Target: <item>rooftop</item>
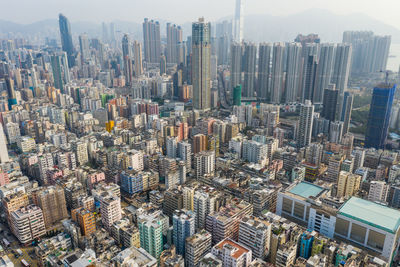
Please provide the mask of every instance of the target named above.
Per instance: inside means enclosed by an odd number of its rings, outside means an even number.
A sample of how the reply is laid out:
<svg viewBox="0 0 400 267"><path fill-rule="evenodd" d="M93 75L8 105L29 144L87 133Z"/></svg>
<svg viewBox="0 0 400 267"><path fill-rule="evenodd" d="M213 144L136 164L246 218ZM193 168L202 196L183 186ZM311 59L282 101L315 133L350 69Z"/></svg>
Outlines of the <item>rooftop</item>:
<svg viewBox="0 0 400 267"><path fill-rule="evenodd" d="M361 199L356 197L352 197L346 202L342 206L339 210L339 214L347 217L364 223L388 232L392 233L396 233L400 225L400 211L366 200Z"/></svg>
<svg viewBox="0 0 400 267"><path fill-rule="evenodd" d="M316 197L323 191L325 190L325 189L319 186L309 183L305 182L301 182L289 190L290 193L303 197L303 198Z"/></svg>

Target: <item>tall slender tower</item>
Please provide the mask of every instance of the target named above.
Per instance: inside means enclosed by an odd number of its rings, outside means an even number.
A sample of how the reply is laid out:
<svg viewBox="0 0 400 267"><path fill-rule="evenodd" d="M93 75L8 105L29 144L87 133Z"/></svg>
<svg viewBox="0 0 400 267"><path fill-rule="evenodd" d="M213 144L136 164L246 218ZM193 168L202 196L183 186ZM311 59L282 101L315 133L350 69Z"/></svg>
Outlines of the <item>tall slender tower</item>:
<svg viewBox="0 0 400 267"><path fill-rule="evenodd" d="M6 139L4 132L2 123L0 123L0 163L4 163L9 161L8 148L7 150Z"/></svg>
<svg viewBox="0 0 400 267"><path fill-rule="evenodd" d="M298 129L296 141L299 148L304 147L310 144L312 131L314 112L314 106L311 102L310 100L305 100L305 102L300 108L299 128Z"/></svg>
<svg viewBox="0 0 400 267"><path fill-rule="evenodd" d="M301 59L302 59L301 55L302 47L300 43L290 43L287 47L287 58L286 71L285 94L285 103L296 102L299 96L300 88L300 81Z"/></svg>
<svg viewBox="0 0 400 267"><path fill-rule="evenodd" d="M259 45L258 68L258 72L257 93L257 97L264 100L270 100L270 85L269 81L270 71L270 67L272 47L272 44L268 43L262 43Z"/></svg>
<svg viewBox="0 0 400 267"><path fill-rule="evenodd" d="M243 66L244 78L243 87L244 91L243 96L246 97L254 97L255 88L256 70L256 65L257 47L255 44L251 43L245 43L244 48Z"/></svg>
<svg viewBox="0 0 400 267"><path fill-rule="evenodd" d="M133 42L134 61L134 65L135 77L138 77L143 74L142 51L142 46L140 42L136 41Z"/></svg>
<svg viewBox="0 0 400 267"><path fill-rule="evenodd" d="M243 4L242 0L236 0L235 13L233 24L233 31L234 31L233 35L234 41L241 43L243 39Z"/></svg>
<svg viewBox="0 0 400 267"><path fill-rule="evenodd" d="M181 27L174 24L172 25L171 23L167 23L167 44L166 55L167 63L179 63L179 44L181 44L183 40L182 37L182 31Z"/></svg>
<svg viewBox="0 0 400 267"><path fill-rule="evenodd" d="M341 102L341 108L339 120L343 122L343 135L347 133L348 133L351 117L352 108L353 104L353 95L352 95L348 92L344 92L343 98Z"/></svg>
<svg viewBox="0 0 400 267"><path fill-rule="evenodd" d="M230 75L231 89L236 87L237 85L242 84L242 66L243 48L242 44L240 44L235 42L231 44L230 54Z"/></svg>
<svg viewBox="0 0 400 267"><path fill-rule="evenodd" d="M61 38L62 50L66 52L68 57L68 63L71 67L75 65L74 58L74 49L72 39L71 27L69 22L67 18L62 14L59 14L59 26L60 34Z"/></svg>
<svg viewBox="0 0 400 267"><path fill-rule="evenodd" d="M8 106L9 110L11 110L13 105L16 105L17 103L16 95L15 92L14 87L14 83L13 79L11 79L8 75L5 79L7 88L8 100Z"/></svg>
<svg viewBox="0 0 400 267"><path fill-rule="evenodd" d="M274 43L273 50L272 68L271 73L271 102L276 104L280 103L282 99L283 83L283 75L284 55L285 45L282 43Z"/></svg>
<svg viewBox="0 0 400 267"><path fill-rule="evenodd" d="M332 77L331 82L335 84L337 89L339 90L339 94L343 96L343 92L347 89L347 85L349 76L350 67L352 51L352 48L350 44L338 44L336 50L335 59Z"/></svg>
<svg viewBox="0 0 400 267"><path fill-rule="evenodd" d="M126 81L126 82L128 85L132 85L133 73L132 58L132 54L131 43L128 35L126 34L124 34L122 41L122 48L124 64L124 73Z"/></svg>
<svg viewBox="0 0 400 267"><path fill-rule="evenodd" d="M384 148L388 134L391 112L396 86L395 84L382 83L374 88L369 113L367 126L365 138L365 147L373 147L377 149Z"/></svg>
<svg viewBox="0 0 400 267"><path fill-rule="evenodd" d="M194 109L210 109L211 98L210 71L211 49L211 24L204 21L204 18L200 18L198 22L194 22L192 25L192 73L193 97L193 105Z"/></svg>
<svg viewBox="0 0 400 267"><path fill-rule="evenodd" d="M146 18L144 19L143 28L144 50L146 63L147 62L152 63L159 63L159 61L161 54L161 44L160 29L160 25L158 21L149 20Z"/></svg>
<svg viewBox="0 0 400 267"><path fill-rule="evenodd" d="M90 58L90 53L89 42L88 37L86 33L85 33L81 35L80 34L79 39L80 50L82 62L85 62L89 60Z"/></svg>
<svg viewBox="0 0 400 267"><path fill-rule="evenodd" d="M334 58L335 44L322 44L320 48L320 54L317 68L316 73L315 88L313 98L313 103L323 103L324 90L327 89L329 84L330 84Z"/></svg>

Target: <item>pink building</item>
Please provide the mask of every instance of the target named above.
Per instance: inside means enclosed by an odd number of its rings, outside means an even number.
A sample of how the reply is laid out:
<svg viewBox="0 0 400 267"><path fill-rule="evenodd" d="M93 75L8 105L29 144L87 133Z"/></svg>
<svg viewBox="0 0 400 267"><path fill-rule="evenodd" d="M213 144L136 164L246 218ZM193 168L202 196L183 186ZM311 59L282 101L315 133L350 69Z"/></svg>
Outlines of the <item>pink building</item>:
<svg viewBox="0 0 400 267"><path fill-rule="evenodd" d="M55 181L62 177L63 177L63 171L59 169L55 168L51 168L51 169L46 170L46 177L44 183L45 184L55 184Z"/></svg>
<svg viewBox="0 0 400 267"><path fill-rule="evenodd" d="M94 172L89 174L88 175L87 180L87 184L90 189L94 188L93 187L93 185L105 180L105 176L104 172Z"/></svg>
<svg viewBox="0 0 400 267"><path fill-rule="evenodd" d="M8 173L5 172L0 170L0 186L2 186L9 183L9 178Z"/></svg>

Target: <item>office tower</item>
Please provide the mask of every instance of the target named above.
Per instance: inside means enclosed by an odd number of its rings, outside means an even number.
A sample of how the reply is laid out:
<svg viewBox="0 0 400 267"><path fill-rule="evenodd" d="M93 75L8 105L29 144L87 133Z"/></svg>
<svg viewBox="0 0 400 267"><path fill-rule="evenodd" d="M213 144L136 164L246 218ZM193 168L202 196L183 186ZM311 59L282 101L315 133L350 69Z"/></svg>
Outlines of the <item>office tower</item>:
<svg viewBox="0 0 400 267"><path fill-rule="evenodd" d="M9 110L12 110L12 106L15 105L17 105L17 101L15 92L14 87L14 83L13 79L12 79L8 76L6 76L5 81L6 81L6 85L8 100L8 106Z"/></svg>
<svg viewBox="0 0 400 267"><path fill-rule="evenodd" d="M150 216L146 215L143 215L138 218L138 226L140 234L140 246L143 248L155 258L159 259L160 255L163 250L163 229L165 222L162 217L155 214L151 214Z"/></svg>
<svg viewBox="0 0 400 267"><path fill-rule="evenodd" d="M230 55L230 78L231 88L233 88L238 85L243 83L242 82L242 66L243 48L242 44L238 43L233 43L231 44Z"/></svg>
<svg viewBox="0 0 400 267"><path fill-rule="evenodd" d="M44 220L46 228L50 228L54 226L54 224L68 217L68 214L66 204L65 196L63 188L59 186L50 186L38 191L33 193L33 199L34 204L41 208L43 213Z"/></svg>
<svg viewBox="0 0 400 267"><path fill-rule="evenodd" d="M243 85L239 84L235 86L233 90L233 105L236 106L241 106L242 87L242 86Z"/></svg>
<svg viewBox="0 0 400 267"><path fill-rule="evenodd" d="M385 203L387 199L388 194L390 187L385 181L371 181L370 184L368 196L368 200L375 202L378 202Z"/></svg>
<svg viewBox="0 0 400 267"><path fill-rule="evenodd" d="M352 52L352 48L350 44L338 44L336 48L333 71L331 79L331 83L335 84L337 89L338 91L339 89L339 94L342 95L347 88L348 81L349 75L350 67Z"/></svg>
<svg viewBox="0 0 400 267"><path fill-rule="evenodd" d="M241 43L243 39L243 4L242 0L236 0L235 13L235 15L233 21L233 38L235 42Z"/></svg>
<svg viewBox="0 0 400 267"><path fill-rule="evenodd" d="M344 171L340 171L337 184L337 197L341 198L342 197L347 197L356 195L359 189L360 189L361 181L361 176L356 174L352 174L351 172Z"/></svg>
<svg viewBox="0 0 400 267"><path fill-rule="evenodd" d="M302 80L302 103L306 100L310 100L312 103L314 96L316 73L318 64L316 55L313 55L307 54L304 59L303 69ZM309 48L311 47L307 47L305 48ZM310 52L312 53L312 49Z"/></svg>
<svg viewBox="0 0 400 267"><path fill-rule="evenodd" d="M200 18L198 22L194 22L192 25L192 57L191 61L192 67L192 74L193 96L193 108L201 110L210 109L211 95L211 87L210 80L211 72L210 74L211 46L210 40L211 38L211 24L204 21L204 18Z"/></svg>
<svg viewBox="0 0 400 267"><path fill-rule="evenodd" d="M124 60L126 57L131 58L132 58L132 54L130 38L129 38L128 34L124 34L123 38L122 39L122 53Z"/></svg>
<svg viewBox="0 0 400 267"><path fill-rule="evenodd" d="M142 75L143 74L142 51L142 47L141 43L135 40L133 43L134 64L134 73L135 77L138 77Z"/></svg>
<svg viewBox="0 0 400 267"><path fill-rule="evenodd" d="M160 75L166 74L167 66L166 58L165 55L161 55L160 58Z"/></svg>
<svg viewBox="0 0 400 267"><path fill-rule="evenodd" d="M67 53L68 60L68 64L71 68L75 65L74 54L74 45L73 47L71 28L70 24L68 20L63 14L59 14L59 26L60 34L61 38L62 50Z"/></svg>
<svg viewBox="0 0 400 267"><path fill-rule="evenodd" d="M300 91L300 82L301 58L302 60L301 54L302 48L301 44L297 43L290 43L286 48L287 57L286 72L285 89L285 93L284 102L287 103L296 102L298 99Z"/></svg>
<svg viewBox="0 0 400 267"><path fill-rule="evenodd" d="M214 173L215 169L215 152L213 151L202 151L194 155L194 162L195 178L199 178L206 175L210 175Z"/></svg>
<svg viewBox="0 0 400 267"><path fill-rule="evenodd" d="M0 123L0 163L5 163L9 161L9 157L8 153L6 137L5 136L2 123Z"/></svg>
<svg viewBox="0 0 400 267"><path fill-rule="evenodd" d="M284 55L285 45L282 43L274 43L273 48L272 64L271 75L271 83L270 87L271 97L271 102L277 104L281 103L282 98L283 84L283 75L284 59Z"/></svg>
<svg viewBox="0 0 400 267"><path fill-rule="evenodd" d="M160 25L158 21L148 20L148 18L144 18L143 29L144 51L145 58L144 56L146 62L151 63L159 63L159 61L161 54L161 44L160 29Z"/></svg>
<svg viewBox="0 0 400 267"><path fill-rule="evenodd" d="M258 258L263 259L269 253L270 245L271 229L271 225L268 221L263 221L255 217L247 216L241 220L239 227L239 231L238 242L244 245L252 250L253 254L253 258Z"/></svg>
<svg viewBox="0 0 400 267"><path fill-rule="evenodd" d="M171 23L167 23L167 29L166 27L167 37L166 58L168 63L173 63L178 64L179 62L178 58L179 59L178 55L179 51L179 44L183 42L182 35L182 31L181 27L174 24L172 25Z"/></svg>
<svg viewBox="0 0 400 267"><path fill-rule="evenodd" d="M10 227L12 232L21 244L28 245L33 241L38 239L46 234L46 230L42 210L38 207L34 205L29 205L16 210L11 213L10 222Z"/></svg>
<svg viewBox="0 0 400 267"><path fill-rule="evenodd" d="M314 110L314 106L311 102L310 100L306 100L304 104L301 105L300 110L299 126L296 141L299 148L304 147L309 145L311 141L311 136L313 124Z"/></svg>
<svg viewBox="0 0 400 267"><path fill-rule="evenodd" d="M324 91L327 88L331 81L331 76L333 67L335 48L335 44L322 44L320 47L320 51L318 64L316 72L315 85L314 93L313 98L313 103L323 103Z"/></svg>
<svg viewBox="0 0 400 267"><path fill-rule="evenodd" d="M338 96L339 91L337 90L336 89L334 84L329 84L324 90L323 105L323 109L321 113L321 116L326 119L332 122L335 121Z"/></svg>
<svg viewBox="0 0 400 267"><path fill-rule="evenodd" d="M90 211L84 208L78 208L71 211L71 216L73 221L77 222L80 227L81 231L82 236L89 236L95 232L96 230L96 221L93 212Z"/></svg>
<svg viewBox="0 0 400 267"><path fill-rule="evenodd" d="M270 85L269 81L270 71L271 54L272 50L272 45L268 43L262 43L259 45L258 68L258 72L257 93L257 97L264 100L269 100L271 92L270 91Z"/></svg>
<svg viewBox="0 0 400 267"><path fill-rule="evenodd" d="M257 45L250 43L245 43L244 45L243 66L243 72L244 76L243 83L243 96L246 97L254 97L255 90L256 68L256 67Z"/></svg>
<svg viewBox="0 0 400 267"><path fill-rule="evenodd" d="M176 210L173 215L173 242L176 248L176 253L180 255L185 255L185 243L187 238L195 234L195 215L193 211L183 210Z"/></svg>
<svg viewBox="0 0 400 267"><path fill-rule="evenodd" d="M100 203L101 221L103 226L106 230L110 230L114 222L119 221L122 217L120 199L121 198L116 195L115 195L110 192L106 192L100 196Z"/></svg>
<svg viewBox="0 0 400 267"><path fill-rule="evenodd" d="M382 83L374 88L371 102L365 138L365 147L373 147L377 149L385 148L384 147L388 133L390 118L394 95L396 89L396 85L386 83Z"/></svg>
<svg viewBox="0 0 400 267"><path fill-rule="evenodd" d="M88 37L86 33L79 36L79 41L81 57L82 63L83 63L87 62L90 58L90 50Z"/></svg>
<svg viewBox="0 0 400 267"><path fill-rule="evenodd" d="M344 92L343 97L341 103L342 104L341 107L339 119L343 122L343 135L348 133L351 119L351 115L353 102L353 95L352 95L348 92Z"/></svg>
<svg viewBox="0 0 400 267"><path fill-rule="evenodd" d="M210 233L203 229L191 236L186 239L185 264L186 267L198 267L201 259L208 253L212 250L211 249L212 242L211 240L212 238Z"/></svg>

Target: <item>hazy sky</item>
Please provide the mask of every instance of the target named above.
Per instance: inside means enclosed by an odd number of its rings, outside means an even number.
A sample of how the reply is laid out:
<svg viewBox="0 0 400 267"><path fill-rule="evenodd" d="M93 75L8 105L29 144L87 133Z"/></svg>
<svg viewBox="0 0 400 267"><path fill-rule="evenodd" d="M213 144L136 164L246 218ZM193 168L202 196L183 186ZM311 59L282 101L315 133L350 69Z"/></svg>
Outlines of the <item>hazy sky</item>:
<svg viewBox="0 0 400 267"><path fill-rule="evenodd" d="M198 17L203 16L210 21L233 14L235 0L0 0L1 5L0 14L0 19L23 23L29 23L48 18L57 18L57 14L62 12L72 21L90 21L97 22L119 20L141 22L144 17L169 20L178 23L182 23L197 20ZM286 15L303 11L312 8L326 9L339 14L363 13L400 29L400 0L242 0L245 4L244 10L246 14L257 14Z"/></svg>

